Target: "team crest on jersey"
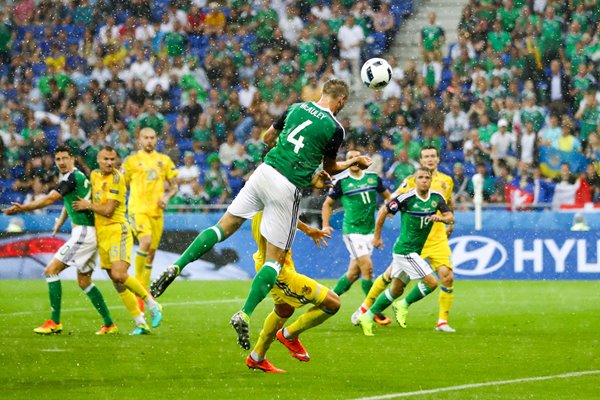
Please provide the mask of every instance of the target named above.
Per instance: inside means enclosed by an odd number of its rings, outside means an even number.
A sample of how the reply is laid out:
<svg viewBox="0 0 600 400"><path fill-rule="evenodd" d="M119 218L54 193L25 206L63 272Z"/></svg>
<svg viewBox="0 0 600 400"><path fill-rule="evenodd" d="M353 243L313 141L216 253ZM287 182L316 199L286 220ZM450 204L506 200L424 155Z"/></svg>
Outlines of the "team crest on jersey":
<svg viewBox="0 0 600 400"><path fill-rule="evenodd" d="M431 205L434 207L437 207L438 203L436 201L432 201Z"/></svg>
<svg viewBox="0 0 600 400"><path fill-rule="evenodd" d="M102 186L102 190L105 191L107 187L107 182L103 182Z"/></svg>
<svg viewBox="0 0 600 400"><path fill-rule="evenodd" d="M442 182L441 185L442 189L446 190L447 186L445 182Z"/></svg>
<svg viewBox="0 0 600 400"><path fill-rule="evenodd" d="M162 161L158 161L157 165L158 165L159 168L162 168L163 166L163 162Z"/></svg>
<svg viewBox="0 0 600 400"><path fill-rule="evenodd" d="M312 291L311 287L305 285L302 289L302 291L303 295L308 296L312 293Z"/></svg>
<svg viewBox="0 0 600 400"><path fill-rule="evenodd" d="M375 183L375 179L371 178L370 178L367 180L368 184L373 184Z"/></svg>

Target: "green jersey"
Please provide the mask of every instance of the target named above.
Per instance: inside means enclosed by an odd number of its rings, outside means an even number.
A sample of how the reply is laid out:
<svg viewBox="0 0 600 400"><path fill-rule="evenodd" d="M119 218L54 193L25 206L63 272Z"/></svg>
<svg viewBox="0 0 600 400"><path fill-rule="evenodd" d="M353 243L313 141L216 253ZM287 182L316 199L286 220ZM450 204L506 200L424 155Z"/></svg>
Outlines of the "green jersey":
<svg viewBox="0 0 600 400"><path fill-rule="evenodd" d="M450 210L442 194L436 191L429 191L427 198L423 199L419 197L415 188L397 196L386 205L388 212L395 215L399 210L402 215L401 231L399 236L394 245L393 254L406 255L413 253L420 254L424 245L433 226L431 219L432 215L436 214L438 210L444 213Z"/></svg>
<svg viewBox="0 0 600 400"><path fill-rule="evenodd" d="M325 157L336 160L338 150L345 136L345 132L342 126L329 109L323 108L312 102L294 103L273 123L273 127L280 132L276 145L265 155L265 163L273 167L293 184L299 188L309 187L313 176Z"/></svg>
<svg viewBox="0 0 600 400"><path fill-rule="evenodd" d="M424 50L428 51L439 50L441 46L441 38L445 36L444 30L440 26L434 25L429 25L422 28L421 33L423 44Z"/></svg>
<svg viewBox="0 0 600 400"><path fill-rule="evenodd" d="M375 213L377 208L376 193L382 193L386 191L381 179L377 174L370 172L364 172L360 178L356 178L350 175L337 181L334 187L330 190L329 197L335 200L340 199L344 210L343 234L373 234L375 227Z"/></svg>
<svg viewBox="0 0 600 400"><path fill-rule="evenodd" d="M62 196L66 210L73 224L84 226L94 226L94 213L91 211L75 211L73 208L73 202L78 200L81 198L91 200L91 185L89 179L82 172L75 168L74 170L61 176L59 183L55 190Z"/></svg>

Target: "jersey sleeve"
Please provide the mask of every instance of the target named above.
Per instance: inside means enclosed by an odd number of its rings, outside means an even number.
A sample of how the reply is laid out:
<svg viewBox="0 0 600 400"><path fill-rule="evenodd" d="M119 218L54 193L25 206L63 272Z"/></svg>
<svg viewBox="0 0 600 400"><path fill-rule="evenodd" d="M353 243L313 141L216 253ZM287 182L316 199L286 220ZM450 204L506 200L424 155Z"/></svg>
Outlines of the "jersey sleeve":
<svg viewBox="0 0 600 400"><path fill-rule="evenodd" d="M179 172L175 166L173 162L169 156L165 157L166 160L165 165L165 175L167 180L169 180L178 176Z"/></svg>
<svg viewBox="0 0 600 400"><path fill-rule="evenodd" d="M340 178L335 184L333 188L331 188L327 196L333 199L336 200L342 197L343 194L341 184L341 180Z"/></svg>
<svg viewBox="0 0 600 400"><path fill-rule="evenodd" d="M73 173L70 173L66 179L60 181L55 190L63 197L68 194L76 190L76 184L75 177Z"/></svg>
<svg viewBox="0 0 600 400"><path fill-rule="evenodd" d="M439 200L437 209L441 212L444 213L451 211L450 207L448 205L443 197L444 196L438 195Z"/></svg>
<svg viewBox="0 0 600 400"><path fill-rule="evenodd" d="M387 207L388 212L394 215L399 211L400 211L405 204L407 202L404 200L400 200L401 195L397 195L399 196L394 197L391 201L386 204L386 209Z"/></svg>
<svg viewBox="0 0 600 400"><path fill-rule="evenodd" d="M344 129L340 126L336 124L336 130L331 140L327 144L325 148L324 155L326 158L336 159L339 148L344 138Z"/></svg>
<svg viewBox="0 0 600 400"><path fill-rule="evenodd" d="M285 124L285 120L286 120L288 114L289 108L288 108L274 121L273 126L276 130L280 131L283 130Z"/></svg>

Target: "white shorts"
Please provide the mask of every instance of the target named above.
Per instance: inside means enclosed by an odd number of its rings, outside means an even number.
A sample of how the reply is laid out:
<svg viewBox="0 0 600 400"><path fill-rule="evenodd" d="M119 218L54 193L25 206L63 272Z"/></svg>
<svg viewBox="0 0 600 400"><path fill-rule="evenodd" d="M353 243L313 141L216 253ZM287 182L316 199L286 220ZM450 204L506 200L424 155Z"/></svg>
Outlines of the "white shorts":
<svg viewBox="0 0 600 400"><path fill-rule="evenodd" d="M87 226L75 226L72 230L71 236L69 240L63 244L54 257L66 265L76 267L79 273L88 274L92 272L96 266L97 252L97 244L96 231L95 227Z"/></svg>
<svg viewBox="0 0 600 400"><path fill-rule="evenodd" d="M399 279L405 282L406 276L412 280L419 280L434 272L426 261L417 253L411 253L406 255L393 254L392 268L391 277Z"/></svg>
<svg viewBox="0 0 600 400"><path fill-rule="evenodd" d="M279 248L286 250L290 248L293 242L297 227L301 194L300 190L275 169L267 164L260 164L228 208L227 211L234 216L250 219L259 211L264 210L260 228L260 232L268 242Z"/></svg>
<svg viewBox="0 0 600 400"><path fill-rule="evenodd" d="M347 248L350 255L351 260L355 260L363 256L367 255L371 255L373 251L373 242L374 234L348 234L343 236L343 240Z"/></svg>

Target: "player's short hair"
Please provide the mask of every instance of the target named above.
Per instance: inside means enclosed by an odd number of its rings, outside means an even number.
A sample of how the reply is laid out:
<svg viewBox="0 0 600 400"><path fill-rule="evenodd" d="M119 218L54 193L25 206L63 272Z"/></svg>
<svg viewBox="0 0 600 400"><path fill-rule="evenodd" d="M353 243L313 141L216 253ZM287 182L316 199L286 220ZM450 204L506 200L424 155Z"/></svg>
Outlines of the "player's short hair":
<svg viewBox="0 0 600 400"><path fill-rule="evenodd" d="M66 152L69 156L73 157L73 150L68 146L64 144L60 145L56 148L54 153L56 154L60 152Z"/></svg>
<svg viewBox="0 0 600 400"><path fill-rule="evenodd" d="M100 151L114 152L118 154L116 150L113 146L109 145L104 145L101 149Z"/></svg>
<svg viewBox="0 0 600 400"><path fill-rule="evenodd" d="M322 90L324 95L329 96L333 98L338 99L342 97L349 97L349 88L348 84L344 81L339 79L331 79L324 83L323 90Z"/></svg>
<svg viewBox="0 0 600 400"><path fill-rule="evenodd" d="M437 147L433 145L429 144L424 146L423 146L420 151L419 156L422 157L422 154L424 150L430 150L432 149L436 151L436 156L439 157L439 151Z"/></svg>
<svg viewBox="0 0 600 400"><path fill-rule="evenodd" d="M425 167L424 167L420 166L422 167L417 168L415 172L416 175L416 172L421 171L425 172L429 175L432 176L432 172L429 168Z"/></svg>

